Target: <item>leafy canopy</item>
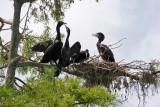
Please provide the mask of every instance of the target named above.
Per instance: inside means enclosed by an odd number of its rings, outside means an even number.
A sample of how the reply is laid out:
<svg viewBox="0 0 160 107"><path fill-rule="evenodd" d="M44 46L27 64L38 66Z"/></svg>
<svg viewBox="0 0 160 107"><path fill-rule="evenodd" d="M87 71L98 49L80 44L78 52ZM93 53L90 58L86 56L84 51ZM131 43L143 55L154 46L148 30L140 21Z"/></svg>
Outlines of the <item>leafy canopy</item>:
<svg viewBox="0 0 160 107"><path fill-rule="evenodd" d="M114 105L118 103L118 101L116 98L115 94L112 94L108 91L100 86L97 86L93 88L90 88L82 87L82 80L71 77L70 78L66 76L63 79L59 78L53 78L53 76L54 72L52 70L48 69L44 75L40 76L32 76L26 81L28 81L28 85L32 86L32 90L26 87L22 90L7 90L2 86L0 86L0 106L43 106L48 107L48 106L69 107L81 105L84 106L89 105L91 106L97 104L97 105L106 106Z"/></svg>

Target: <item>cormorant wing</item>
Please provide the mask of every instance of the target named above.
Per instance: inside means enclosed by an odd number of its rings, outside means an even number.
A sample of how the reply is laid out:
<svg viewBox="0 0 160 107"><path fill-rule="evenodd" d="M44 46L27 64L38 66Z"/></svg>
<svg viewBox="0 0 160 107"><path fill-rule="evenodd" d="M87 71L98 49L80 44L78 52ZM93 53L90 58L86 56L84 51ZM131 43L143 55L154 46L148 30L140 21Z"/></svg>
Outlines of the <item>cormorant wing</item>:
<svg viewBox="0 0 160 107"><path fill-rule="evenodd" d="M103 54L105 54L101 57L105 56L104 57L108 58L109 55L109 59L107 59L111 62L115 62L114 55L110 48L106 45L102 44L101 44L100 48L101 48Z"/></svg>
<svg viewBox="0 0 160 107"><path fill-rule="evenodd" d="M45 52L45 50L54 42L52 40L48 40L48 41L41 42L35 45L31 48L32 51L41 52Z"/></svg>
<svg viewBox="0 0 160 107"><path fill-rule="evenodd" d="M61 51L63 44L62 42L56 41L57 42L53 43L47 48L41 61L41 63L47 63L51 60L53 60L55 62L59 59L61 52Z"/></svg>
<svg viewBox="0 0 160 107"><path fill-rule="evenodd" d="M75 54L79 54L81 47L81 46L80 42L77 42L73 44L70 50L70 56L73 56Z"/></svg>
<svg viewBox="0 0 160 107"><path fill-rule="evenodd" d="M100 44L100 48L101 52L102 53L106 51L110 50L108 46L103 44Z"/></svg>

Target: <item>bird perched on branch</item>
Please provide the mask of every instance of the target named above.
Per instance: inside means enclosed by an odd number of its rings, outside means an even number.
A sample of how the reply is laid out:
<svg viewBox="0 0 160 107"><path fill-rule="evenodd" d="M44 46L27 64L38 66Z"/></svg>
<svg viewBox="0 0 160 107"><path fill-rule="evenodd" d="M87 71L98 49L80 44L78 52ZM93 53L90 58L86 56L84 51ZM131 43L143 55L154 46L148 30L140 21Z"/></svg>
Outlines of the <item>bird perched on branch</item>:
<svg viewBox="0 0 160 107"><path fill-rule="evenodd" d="M114 56L111 50L107 45L102 44L100 43L104 40L105 36L104 37L103 33L99 33L101 32L95 34L91 34L99 39L98 40L98 41L96 45L97 45L97 50L98 48L99 53L101 56L101 57L104 61L111 62L115 62Z"/></svg>
<svg viewBox="0 0 160 107"><path fill-rule="evenodd" d="M35 45L31 48L32 51L39 52L45 52L45 51L53 42L53 40L46 40L48 41L41 42Z"/></svg>
<svg viewBox="0 0 160 107"><path fill-rule="evenodd" d="M66 25L65 28L66 26L67 35L65 43L63 47L62 46L61 55L59 61L59 65L63 67L69 66L70 52L69 38L70 36L70 30Z"/></svg>
<svg viewBox="0 0 160 107"><path fill-rule="evenodd" d="M81 46L79 42L76 42L70 49L69 40L70 35L70 31L69 27L65 26L66 27L67 35L65 43L63 47L62 46L61 55L59 61L58 66L64 67L68 67L70 63L70 57L74 54L78 54L80 52ZM57 70L55 73L56 77L57 76L62 72L59 70Z"/></svg>
<svg viewBox="0 0 160 107"><path fill-rule="evenodd" d="M70 61L70 63L79 63L84 61L88 59L90 55L89 52L89 50L87 48L85 51L81 51L77 54L72 55Z"/></svg>
<svg viewBox="0 0 160 107"><path fill-rule="evenodd" d="M66 24L64 22L60 21L59 21L56 27L56 30L57 34L55 39L53 43L47 48L41 61L41 63L47 63L52 60L54 61L57 66L58 66L56 62L60 57L61 53L61 51L63 44L61 40L61 38L60 27L64 24Z"/></svg>

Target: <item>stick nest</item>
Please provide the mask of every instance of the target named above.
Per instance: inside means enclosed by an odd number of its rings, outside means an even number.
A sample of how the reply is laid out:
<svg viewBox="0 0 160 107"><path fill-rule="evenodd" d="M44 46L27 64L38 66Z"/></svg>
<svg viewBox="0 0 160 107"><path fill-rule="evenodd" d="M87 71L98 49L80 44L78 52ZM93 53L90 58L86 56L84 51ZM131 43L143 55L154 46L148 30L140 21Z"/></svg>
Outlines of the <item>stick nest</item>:
<svg viewBox="0 0 160 107"><path fill-rule="evenodd" d="M75 72L72 74L75 75L86 80L84 84L84 86L90 87L101 84L108 88L119 89L120 89L123 87L128 88L137 85L137 86L139 85L144 88L148 88L151 85L157 86L157 79L158 81L157 75L159 72L160 71L156 71L160 68L160 65L156 65L155 63L147 63L143 61L134 61L129 63L123 64L122 62L118 63L110 62L99 61L97 57L95 58L90 59L87 61L82 63L76 64L71 65L71 67Z"/></svg>

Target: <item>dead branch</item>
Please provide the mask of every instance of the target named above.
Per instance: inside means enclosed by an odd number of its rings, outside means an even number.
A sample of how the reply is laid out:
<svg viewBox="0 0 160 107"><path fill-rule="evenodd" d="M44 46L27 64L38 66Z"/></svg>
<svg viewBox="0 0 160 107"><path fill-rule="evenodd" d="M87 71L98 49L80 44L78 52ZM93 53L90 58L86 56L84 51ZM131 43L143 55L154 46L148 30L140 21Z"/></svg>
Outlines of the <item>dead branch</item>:
<svg viewBox="0 0 160 107"><path fill-rule="evenodd" d="M21 0L22 3L29 3L27 2L31 3L37 0Z"/></svg>
<svg viewBox="0 0 160 107"><path fill-rule="evenodd" d="M25 24L23 30L21 34L23 35L26 29L28 18L29 12L30 6L31 8L31 3L30 3L27 11L26 16ZM23 20L22 18L21 22Z"/></svg>
<svg viewBox="0 0 160 107"><path fill-rule="evenodd" d="M1 31L4 25L4 23L2 23L0 27L0 31Z"/></svg>
<svg viewBox="0 0 160 107"><path fill-rule="evenodd" d="M0 46L5 49L6 52L9 52L8 48L4 45L3 46L2 39L0 36Z"/></svg>
<svg viewBox="0 0 160 107"><path fill-rule="evenodd" d="M7 66L8 65L3 65L5 66L0 67L0 69L6 68Z"/></svg>
<svg viewBox="0 0 160 107"><path fill-rule="evenodd" d="M16 76L14 82L19 88L23 88L17 84L16 81L17 80L23 84L23 85L27 87L31 90L32 90L32 88L19 78L17 77ZM5 78L5 76L4 75L0 75L0 78Z"/></svg>
<svg viewBox="0 0 160 107"><path fill-rule="evenodd" d="M50 67L53 66L45 63L40 63L29 61L25 61L23 62L19 62L17 65L17 67L24 67L28 66L33 67L42 67L46 66Z"/></svg>
<svg viewBox="0 0 160 107"><path fill-rule="evenodd" d="M23 87L21 87L16 81L14 82L16 86L17 86L21 89L23 89Z"/></svg>
<svg viewBox="0 0 160 107"><path fill-rule="evenodd" d="M157 78L156 79L156 74L160 73L159 68L155 69L155 71L151 71L150 68L151 63L147 63L143 61L136 60L129 63L122 63L122 61L118 63L110 62L99 61L97 56L94 57L85 62L86 63L73 64L69 66L71 68L64 68L62 67L61 71L65 72L69 74L73 75L86 80L87 83L84 84L87 84L89 86L99 85L100 84L105 86L109 88L111 84L112 86L114 81L115 82L116 82L114 87L121 87L119 86L123 83L119 82L120 80L125 82L125 87L134 86L133 84L137 84L138 83L143 86L148 85L148 86L155 83ZM41 68L46 66L47 67L51 67L54 65L50 65L45 63L40 63L29 61L19 61L17 65L17 67L27 67L25 66L36 67ZM130 84L127 80L126 82L126 78L129 78L131 83ZM60 69L55 66L54 67L55 70L59 70ZM137 70L135 71L132 70ZM136 81L138 82L135 82Z"/></svg>
<svg viewBox="0 0 160 107"><path fill-rule="evenodd" d="M122 39L115 43L111 45L108 46L111 47L118 44L119 43L123 40L127 38L122 38ZM122 44L119 46L120 47Z"/></svg>
<svg viewBox="0 0 160 107"><path fill-rule="evenodd" d="M9 20L3 19L5 18L0 17L0 21L1 23L5 23L11 25L13 24L13 22Z"/></svg>

